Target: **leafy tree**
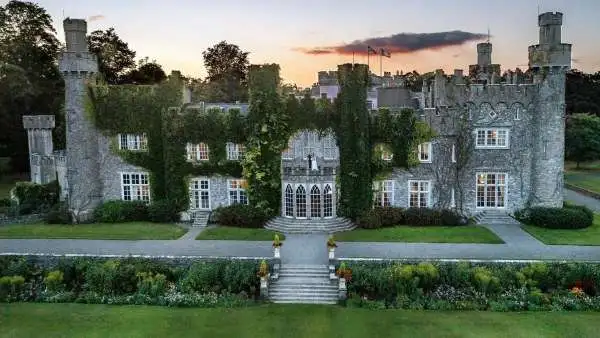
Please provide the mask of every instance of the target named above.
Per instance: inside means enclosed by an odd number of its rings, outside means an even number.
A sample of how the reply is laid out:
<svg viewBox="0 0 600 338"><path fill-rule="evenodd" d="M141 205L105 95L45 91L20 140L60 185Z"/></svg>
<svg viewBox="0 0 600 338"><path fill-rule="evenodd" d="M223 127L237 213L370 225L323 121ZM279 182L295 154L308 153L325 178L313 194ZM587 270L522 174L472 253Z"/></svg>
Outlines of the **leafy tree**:
<svg viewBox="0 0 600 338"><path fill-rule="evenodd" d="M99 70L108 84L118 84L120 77L136 67L134 60L136 52L129 49L128 43L124 42L117 34L112 27L105 31L99 30L93 31L88 37L89 51L98 55Z"/></svg>
<svg viewBox="0 0 600 338"><path fill-rule="evenodd" d="M57 66L57 61L60 45L50 16L45 9L34 3L13 0L0 7L0 71L0 117L3 129L0 138L0 143L5 147L0 156L12 156L13 170L28 171L28 146L26 134L21 121L22 116L26 114L47 114L56 116L57 124L54 135L57 148L64 146L64 118L61 107L64 99L64 84Z"/></svg>
<svg viewBox="0 0 600 338"><path fill-rule="evenodd" d="M566 110L567 114L573 114L576 112L584 112L594 114L600 116L600 71L593 74L587 74L577 70L572 70L567 73L566 82L566 92L565 96L566 104Z"/></svg>
<svg viewBox="0 0 600 338"><path fill-rule="evenodd" d="M566 123L565 142L565 156L567 160L575 161L578 169L581 162L600 159L600 117L589 114L579 113L569 116Z"/></svg>
<svg viewBox="0 0 600 338"><path fill-rule="evenodd" d="M214 88L207 88L211 94L208 101L236 102L234 101L247 101L248 97L247 79L249 63L248 56L249 53L242 51L236 44L230 44L225 41L222 41L203 52L204 64L208 73L207 83Z"/></svg>
<svg viewBox="0 0 600 338"><path fill-rule="evenodd" d="M137 69L134 69L123 75L119 81L119 83L124 84L130 84L147 85L156 84L166 80L167 77L161 65L156 62L156 60L149 62L147 57L138 62L138 66Z"/></svg>

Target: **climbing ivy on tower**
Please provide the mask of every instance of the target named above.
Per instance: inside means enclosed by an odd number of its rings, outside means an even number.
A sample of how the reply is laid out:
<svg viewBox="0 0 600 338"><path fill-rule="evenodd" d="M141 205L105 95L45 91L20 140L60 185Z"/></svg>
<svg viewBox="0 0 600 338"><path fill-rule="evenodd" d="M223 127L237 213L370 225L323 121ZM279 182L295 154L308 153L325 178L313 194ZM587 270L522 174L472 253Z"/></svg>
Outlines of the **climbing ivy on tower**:
<svg viewBox="0 0 600 338"><path fill-rule="evenodd" d="M338 140L340 158L339 177L340 186L339 211L341 215L352 218L357 217L372 207L372 177L371 164L372 150L370 134L370 116L366 105L368 81L368 66L359 64L346 64L338 66L338 78L340 89L336 102L336 107L339 115L340 123L336 129Z"/></svg>
<svg viewBox="0 0 600 338"><path fill-rule="evenodd" d="M242 162L243 176L247 181L247 192L250 203L272 215L279 211L281 204L281 153L287 146L287 142L290 135L289 120L285 107L278 91L280 82L279 65L275 64L267 64L263 65L251 65L248 76L250 105L248 116L249 133L246 143L246 152Z"/></svg>

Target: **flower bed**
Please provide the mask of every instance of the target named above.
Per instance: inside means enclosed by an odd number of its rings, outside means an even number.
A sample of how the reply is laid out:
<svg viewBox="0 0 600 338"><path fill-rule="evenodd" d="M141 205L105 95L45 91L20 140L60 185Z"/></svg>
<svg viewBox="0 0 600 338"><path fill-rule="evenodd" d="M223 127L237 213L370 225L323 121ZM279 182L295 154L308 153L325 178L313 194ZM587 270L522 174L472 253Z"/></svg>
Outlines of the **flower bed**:
<svg viewBox="0 0 600 338"><path fill-rule="evenodd" d="M40 264L33 259L19 256L0 257L0 302L71 302L95 304L135 304L189 307L245 306L255 303L259 298L258 261L217 260L197 262L185 265L177 265L154 260L133 258L104 260L100 259L64 258L51 264Z"/></svg>
<svg viewBox="0 0 600 338"><path fill-rule="evenodd" d="M478 264L462 262L416 263L356 263L346 262L346 266L352 271L352 279L347 285L348 295L347 306L373 308L397 308L419 310L463 310L500 311L589 310L600 311L600 264L584 263L498 263Z"/></svg>

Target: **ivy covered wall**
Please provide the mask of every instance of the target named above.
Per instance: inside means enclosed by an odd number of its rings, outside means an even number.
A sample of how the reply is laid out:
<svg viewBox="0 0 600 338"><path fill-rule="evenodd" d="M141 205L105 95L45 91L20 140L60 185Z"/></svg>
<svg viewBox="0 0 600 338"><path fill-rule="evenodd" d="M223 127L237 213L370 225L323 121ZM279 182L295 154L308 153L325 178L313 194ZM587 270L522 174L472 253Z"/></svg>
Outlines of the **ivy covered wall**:
<svg viewBox="0 0 600 338"><path fill-rule="evenodd" d="M340 150L340 205L338 209L341 215L353 218L372 207L372 180L391 171L392 167L407 168L418 164L416 149L418 144L431 139L434 135L428 125L419 121L412 110L370 112L366 107L367 65L353 64L340 65L338 70L341 92L333 103L326 99L283 97L281 93L279 68L277 64L251 65L248 76L250 103L248 114L244 115L236 108L225 112L219 109L203 111L191 105L182 105L182 82L177 77L155 86L123 86L89 85L87 107L89 117L103 134L114 137L120 133L146 134L148 139L148 152L121 151L114 147L114 152L129 163L146 169L150 174L153 201L169 201L179 210L186 210L189 204L188 179L195 176L222 175L247 179L246 188L250 203L275 215L281 208L281 153L286 149L289 138L297 131L309 129L324 132L331 129L337 136L337 143ZM209 148L209 160L202 163L191 163L186 160L186 143L206 143ZM226 155L226 142L245 144L245 154L242 161L228 161ZM393 153L393 162L382 161L380 155L382 147Z"/></svg>

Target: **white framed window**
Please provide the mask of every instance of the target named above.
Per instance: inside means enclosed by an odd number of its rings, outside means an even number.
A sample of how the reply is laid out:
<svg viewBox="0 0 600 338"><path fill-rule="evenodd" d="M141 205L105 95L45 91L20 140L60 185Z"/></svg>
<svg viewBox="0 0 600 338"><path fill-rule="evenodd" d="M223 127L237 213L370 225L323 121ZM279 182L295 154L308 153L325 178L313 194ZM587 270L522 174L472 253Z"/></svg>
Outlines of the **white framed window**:
<svg viewBox="0 0 600 338"><path fill-rule="evenodd" d="M430 206L430 181L422 180L409 180L408 184L409 186L409 207L414 208L426 208Z"/></svg>
<svg viewBox="0 0 600 338"><path fill-rule="evenodd" d="M245 190L246 180L242 179L229 179L228 183L229 205L238 204L248 204L247 196Z"/></svg>
<svg viewBox="0 0 600 338"><path fill-rule="evenodd" d="M452 163L456 163L456 147L454 143L452 146L452 148L451 159Z"/></svg>
<svg viewBox="0 0 600 338"><path fill-rule="evenodd" d="M516 120L520 120L521 107L519 106L517 106L515 110L515 115L514 119Z"/></svg>
<svg viewBox="0 0 600 338"><path fill-rule="evenodd" d="M454 188L451 188L451 197L450 206L451 208L455 208L456 207L455 196L455 192Z"/></svg>
<svg viewBox="0 0 600 338"><path fill-rule="evenodd" d="M504 128L477 128L476 131L476 148L509 148L509 130Z"/></svg>
<svg viewBox="0 0 600 338"><path fill-rule="evenodd" d="M143 151L147 150L148 143L146 134L145 133L141 134L118 134L119 150Z"/></svg>
<svg viewBox="0 0 600 338"><path fill-rule="evenodd" d="M210 180L207 178L195 178L190 181L190 205L191 209L210 210Z"/></svg>
<svg viewBox="0 0 600 338"><path fill-rule="evenodd" d="M318 134L315 132L307 132L306 135L306 142L304 146L303 153L303 158L306 159L308 158L308 155L317 155L317 151L319 143L318 140Z"/></svg>
<svg viewBox="0 0 600 338"><path fill-rule="evenodd" d="M324 159L335 159L335 154L336 142L333 136L331 135L327 135L323 140L323 155Z"/></svg>
<svg viewBox="0 0 600 338"><path fill-rule="evenodd" d="M230 160L241 160L243 157L245 149L245 147L243 144L239 144L228 142L226 145L227 155L227 159ZM207 158L208 156L208 151L207 153Z"/></svg>
<svg viewBox="0 0 600 338"><path fill-rule="evenodd" d="M188 143L186 146L187 161L208 161L209 159L209 150L208 145L204 143L194 144Z"/></svg>
<svg viewBox="0 0 600 338"><path fill-rule="evenodd" d="M506 203L506 173L476 173L476 208L504 208Z"/></svg>
<svg viewBox="0 0 600 338"><path fill-rule="evenodd" d="M394 185L394 181L390 180L383 181L376 181L373 183L374 195L374 205L384 207L393 205L394 197L393 191Z"/></svg>
<svg viewBox="0 0 600 338"><path fill-rule="evenodd" d="M282 158L288 160L292 160L294 157L294 148L293 150L294 143L294 139L292 138L291 137L289 141L288 139L288 144L287 148L283 151L282 156Z"/></svg>
<svg viewBox="0 0 600 338"><path fill-rule="evenodd" d="M426 143L419 144L418 147L418 151L419 161L423 163L428 163L432 162L432 143L430 142L424 142Z"/></svg>
<svg viewBox="0 0 600 338"><path fill-rule="evenodd" d="M149 177L148 173L121 173L121 180L122 200L129 201L140 201L149 202L150 200Z"/></svg>

